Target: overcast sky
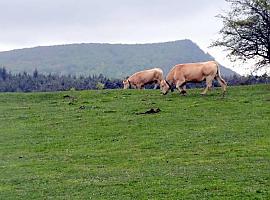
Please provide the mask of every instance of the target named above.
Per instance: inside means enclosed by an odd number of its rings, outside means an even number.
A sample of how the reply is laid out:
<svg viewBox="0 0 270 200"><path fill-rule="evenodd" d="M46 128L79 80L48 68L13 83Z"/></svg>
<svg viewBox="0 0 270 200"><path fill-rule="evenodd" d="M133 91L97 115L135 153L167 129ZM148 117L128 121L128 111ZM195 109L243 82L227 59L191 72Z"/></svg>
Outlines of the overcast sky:
<svg viewBox="0 0 270 200"><path fill-rule="evenodd" d="M212 41L218 37L218 32L222 26L221 20L215 17L224 10L228 10L230 5L224 0L0 0L0 51L37 46L76 43L144 43L163 42L184 39L190 39L196 43L206 52L208 52L216 58L220 63L233 69L238 72L243 73L242 69L233 66L225 57L225 53L220 49L216 49L208 48Z"/></svg>

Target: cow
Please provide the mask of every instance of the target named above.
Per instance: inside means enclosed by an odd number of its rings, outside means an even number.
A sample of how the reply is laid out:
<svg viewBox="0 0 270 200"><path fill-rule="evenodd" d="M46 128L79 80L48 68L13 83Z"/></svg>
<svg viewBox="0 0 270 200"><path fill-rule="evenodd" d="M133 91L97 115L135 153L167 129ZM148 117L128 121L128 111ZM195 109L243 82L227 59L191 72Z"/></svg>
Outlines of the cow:
<svg viewBox="0 0 270 200"><path fill-rule="evenodd" d="M206 94L209 89L211 89L212 85L212 81L215 79L218 81L222 88L223 93L223 97L225 95L227 84L222 78L220 74L219 64L215 61L209 61L205 62L195 63L179 64L175 65L170 71L167 76L165 80L162 80L160 85L161 91L165 96L167 94L169 90L173 91L173 87L176 86L180 93L181 94L185 95L186 93L186 89L185 84L188 82L201 82L205 80L206 80L206 87L202 93L201 92L202 95Z"/></svg>
<svg viewBox="0 0 270 200"><path fill-rule="evenodd" d="M162 69L158 68L152 68L154 69L150 69L142 71L137 72L123 81L124 89L133 88L131 87L138 89L143 89L145 85L155 83L155 85L154 89L156 89L160 84L160 83L163 79L163 73Z"/></svg>

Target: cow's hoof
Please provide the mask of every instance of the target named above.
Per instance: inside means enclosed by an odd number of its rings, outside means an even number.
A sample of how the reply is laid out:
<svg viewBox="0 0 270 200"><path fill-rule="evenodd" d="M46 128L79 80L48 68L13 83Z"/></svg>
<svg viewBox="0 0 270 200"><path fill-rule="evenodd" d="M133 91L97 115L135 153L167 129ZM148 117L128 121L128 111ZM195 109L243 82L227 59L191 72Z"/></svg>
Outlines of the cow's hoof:
<svg viewBox="0 0 270 200"><path fill-rule="evenodd" d="M200 93L201 96L205 96L207 94L203 93Z"/></svg>
<svg viewBox="0 0 270 200"><path fill-rule="evenodd" d="M181 90L181 95L186 96L187 92L184 90L182 92Z"/></svg>

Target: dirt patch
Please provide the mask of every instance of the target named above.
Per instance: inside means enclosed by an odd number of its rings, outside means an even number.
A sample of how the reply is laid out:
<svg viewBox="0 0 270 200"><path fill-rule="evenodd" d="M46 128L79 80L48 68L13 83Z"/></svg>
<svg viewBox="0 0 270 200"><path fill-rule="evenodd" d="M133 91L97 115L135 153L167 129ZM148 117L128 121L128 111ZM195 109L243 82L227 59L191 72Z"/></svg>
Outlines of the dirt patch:
<svg viewBox="0 0 270 200"><path fill-rule="evenodd" d="M75 97L68 95L64 95L63 98L66 99L75 99Z"/></svg>
<svg viewBox="0 0 270 200"><path fill-rule="evenodd" d="M84 105L83 105L78 108L82 110L86 108Z"/></svg>
<svg viewBox="0 0 270 200"><path fill-rule="evenodd" d="M152 108L144 112L135 113L138 115L145 114L155 114L160 112L161 111L160 108Z"/></svg>
<svg viewBox="0 0 270 200"><path fill-rule="evenodd" d="M69 105L75 105L76 100L77 101L76 97L68 95L64 95L63 98L70 101L68 104Z"/></svg>

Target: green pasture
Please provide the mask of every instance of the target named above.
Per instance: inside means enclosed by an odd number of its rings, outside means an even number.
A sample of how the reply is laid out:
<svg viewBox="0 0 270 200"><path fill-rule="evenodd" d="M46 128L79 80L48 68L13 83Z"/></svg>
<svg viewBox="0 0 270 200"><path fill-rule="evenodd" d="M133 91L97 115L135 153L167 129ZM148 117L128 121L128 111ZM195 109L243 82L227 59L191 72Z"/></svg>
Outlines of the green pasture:
<svg viewBox="0 0 270 200"><path fill-rule="evenodd" d="M220 93L220 88L216 88L205 96L200 96L200 89L189 90L187 96L181 96L176 92L163 96L159 90L117 90L75 91L44 93L0 93L0 199L118 199L239 199L270 199L270 85L229 87L227 95L223 99Z"/></svg>

